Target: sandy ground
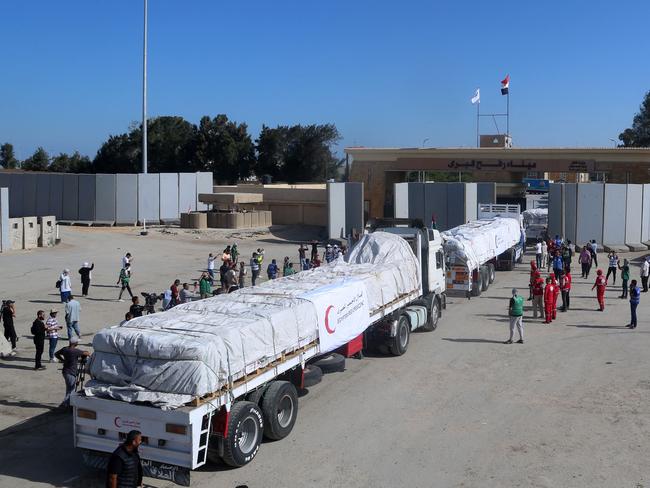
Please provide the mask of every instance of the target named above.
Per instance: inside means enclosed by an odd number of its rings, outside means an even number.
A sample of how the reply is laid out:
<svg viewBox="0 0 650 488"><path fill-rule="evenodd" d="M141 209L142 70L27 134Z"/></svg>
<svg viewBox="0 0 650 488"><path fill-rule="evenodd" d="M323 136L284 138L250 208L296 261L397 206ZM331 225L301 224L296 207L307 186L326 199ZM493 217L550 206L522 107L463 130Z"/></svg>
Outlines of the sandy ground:
<svg viewBox="0 0 650 488"><path fill-rule="evenodd" d="M512 286L527 288L527 265L513 272L498 273L496 282L480 299L451 299L436 332L414 334L407 354L401 357L371 357L347 362L347 371L328 376L300 399L300 414L293 432L285 441L265 442L253 463L237 470L211 465L192 474L192 486L201 487L396 487L650 487L646 453L650 447L650 339L644 294L639 309L639 328L633 332L623 327L629 320L629 302L617 298L621 288L609 287L605 313L596 312L595 294L588 283L575 275L571 309L549 327L525 314L525 344L503 345L507 335L506 305ZM71 417L50 410L60 402L64 386L57 365L48 364L48 370L34 373L29 326L37 309L56 306L54 283L61 268L70 267L74 274L83 260L96 261L91 297L82 301L82 329L89 341L93 332L120 319L129 304L114 302L118 290L114 288L121 255L127 250L134 254L134 289L162 291L176 276L183 280L197 277L209 251L222 249L229 238L224 234L159 233L141 237L133 230L63 228L64 243L55 249L8 254L0 257L3 280L1 295L18 301L19 355L11 361L0 361L0 430L0 486L102 486L101 477L83 466L80 455L72 447ZM244 256L261 245L269 257L297 256L297 241L310 237L308 230L297 236L293 231L236 237ZM149 486L168 487L166 482L147 480ZM637 260L631 273L638 278Z"/></svg>

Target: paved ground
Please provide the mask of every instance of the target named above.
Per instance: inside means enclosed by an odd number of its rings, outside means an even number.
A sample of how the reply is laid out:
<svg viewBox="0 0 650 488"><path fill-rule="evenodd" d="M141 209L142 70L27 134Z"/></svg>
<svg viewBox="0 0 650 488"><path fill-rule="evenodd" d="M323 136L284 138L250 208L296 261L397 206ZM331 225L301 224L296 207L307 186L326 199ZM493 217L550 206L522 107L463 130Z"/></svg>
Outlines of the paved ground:
<svg viewBox="0 0 650 488"><path fill-rule="evenodd" d="M647 296L642 296L639 328L634 332L623 327L629 320L629 303L616 298L621 290L609 287L605 313L596 312L596 300L589 283L575 276L571 311L563 314L550 327L528 318L525 323L526 344L502 345L508 333L505 311L512 286L526 287L527 275L526 269L497 274L497 281L480 299L450 301L437 332L414 334L408 353L400 358L376 357L348 361L346 372L328 376L301 398L299 419L290 437L280 442L266 442L252 465L234 470L211 466L193 474L193 487L256 487L287 486L428 487L635 487L650 486L645 456L650 447L650 336L645 315ZM171 236L155 232L145 238L119 230L64 229L64 244L56 249L0 256L5 296L9 291L19 303L21 335L26 335L36 307L50 307L55 300L53 284L61 267L68 266L75 271L82 261L95 259L97 267L92 299L82 301L84 331L90 333L119 319L128 307L112 301L119 258L127 249L135 255L134 283L138 289L162 290L175 277L195 277L210 249L222 249L224 241L191 234ZM17 360L0 362L0 433L0 486L101 486L100 478L82 466L79 455L72 447L70 418L49 409L59 403L63 385L55 364L43 372L32 372L30 339L22 337ZM262 244L270 256L296 255L295 246L279 236L263 235L261 244L249 239L237 239L245 254ZM147 480L151 486L168 487L165 482Z"/></svg>

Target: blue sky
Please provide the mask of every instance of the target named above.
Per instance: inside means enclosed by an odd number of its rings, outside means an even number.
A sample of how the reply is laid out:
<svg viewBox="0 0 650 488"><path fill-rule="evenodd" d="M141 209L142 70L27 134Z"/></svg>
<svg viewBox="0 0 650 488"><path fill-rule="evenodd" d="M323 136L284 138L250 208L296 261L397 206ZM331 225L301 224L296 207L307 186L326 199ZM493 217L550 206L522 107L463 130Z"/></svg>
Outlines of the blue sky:
<svg viewBox="0 0 650 488"><path fill-rule="evenodd" d="M335 122L343 137L341 145L418 147L426 137L428 146L471 146L475 144L475 110L469 101L476 87L482 88L482 112L503 111L505 100L499 93L499 82L508 72L511 76L511 131L516 146L611 146L620 131L629 126L645 92L650 89L650 38L647 33L650 3L645 0L592 1L415 1L289 1L149 0L149 111L151 115L180 115L196 123L203 114L226 113L231 119L247 122L254 137L262 125ZM78 151L92 156L108 135L125 132L131 122L140 119L142 0L3 1L0 7L0 52L3 68L0 74L0 142L13 142L20 158L27 157L40 144L51 153ZM493 132L486 118L483 132Z"/></svg>

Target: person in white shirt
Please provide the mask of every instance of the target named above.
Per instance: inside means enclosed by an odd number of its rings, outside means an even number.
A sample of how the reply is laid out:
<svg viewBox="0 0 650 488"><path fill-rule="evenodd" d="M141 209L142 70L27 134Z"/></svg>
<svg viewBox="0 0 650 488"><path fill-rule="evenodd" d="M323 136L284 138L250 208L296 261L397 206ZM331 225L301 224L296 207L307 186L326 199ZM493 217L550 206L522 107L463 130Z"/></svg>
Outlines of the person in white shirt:
<svg viewBox="0 0 650 488"><path fill-rule="evenodd" d="M122 268L125 268L127 264L131 265L132 263L132 256L128 251L122 258Z"/></svg>
<svg viewBox="0 0 650 488"><path fill-rule="evenodd" d="M214 281L214 276L215 262L216 258L214 257L212 253L209 253L207 264L207 270L210 277L210 284L212 285Z"/></svg>
<svg viewBox="0 0 650 488"><path fill-rule="evenodd" d="M542 268L547 266L548 250L548 246L545 240L542 240L541 243L542 256L541 261Z"/></svg>
<svg viewBox="0 0 650 488"><path fill-rule="evenodd" d="M535 244L536 256L536 265L539 270L542 266L542 244L541 239L538 239L536 245Z"/></svg>
<svg viewBox="0 0 650 488"><path fill-rule="evenodd" d="M648 278L650 275L650 256L646 256L641 267L641 277L643 289L643 293L648 291Z"/></svg>
<svg viewBox="0 0 650 488"><path fill-rule="evenodd" d="M54 309L51 309L50 314L46 322L46 334L49 341L49 359L50 363L54 362L58 362L54 355L59 337L57 332L63 328L58 324L57 317L58 310Z"/></svg>
<svg viewBox="0 0 650 488"><path fill-rule="evenodd" d="M62 273L59 278L59 287L60 291L61 303L66 303L71 295L71 281L69 273L70 273L69 269L64 269Z"/></svg>

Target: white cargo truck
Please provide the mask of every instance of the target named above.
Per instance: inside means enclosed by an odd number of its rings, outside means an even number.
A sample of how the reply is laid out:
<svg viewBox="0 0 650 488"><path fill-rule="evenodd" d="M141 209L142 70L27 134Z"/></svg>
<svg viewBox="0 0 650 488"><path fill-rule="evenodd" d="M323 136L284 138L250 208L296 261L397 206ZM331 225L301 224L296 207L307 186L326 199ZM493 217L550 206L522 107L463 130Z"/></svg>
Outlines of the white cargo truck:
<svg viewBox="0 0 650 488"><path fill-rule="evenodd" d="M446 261L446 291L449 296L480 296L495 279L497 270L511 270L523 257L525 242L519 205L493 204L478 204L478 220L451 229L442 233L444 250Z"/></svg>
<svg viewBox="0 0 650 488"><path fill-rule="evenodd" d="M140 449L145 475L189 486L191 471L215 459L237 468L251 462L258 452L263 437L281 440L293 430L298 414L298 390L302 388L307 362L361 337L396 356L406 353L412 330L435 330L445 302L445 260L440 233L408 220L372 221L367 231L346 257L319 268L232 293L178 306L170 310L137 318L123 325L101 330L93 339L94 352L89 362L90 381L73 396L74 445L82 450L85 462L100 469L106 466L107 458L131 429L140 430L144 439Z"/></svg>

